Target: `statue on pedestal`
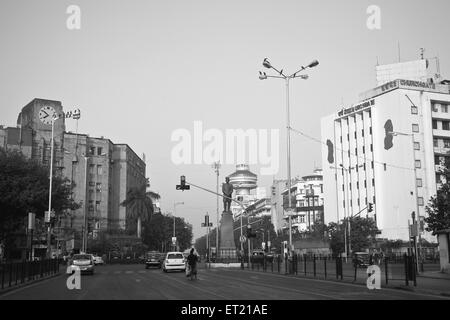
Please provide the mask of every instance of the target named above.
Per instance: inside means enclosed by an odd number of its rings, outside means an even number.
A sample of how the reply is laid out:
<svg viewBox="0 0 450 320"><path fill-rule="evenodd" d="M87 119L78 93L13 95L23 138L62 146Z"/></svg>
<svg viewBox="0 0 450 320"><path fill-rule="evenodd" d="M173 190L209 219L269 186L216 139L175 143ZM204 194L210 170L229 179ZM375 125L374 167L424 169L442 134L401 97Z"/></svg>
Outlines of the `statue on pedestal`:
<svg viewBox="0 0 450 320"><path fill-rule="evenodd" d="M222 191L224 196L223 200L224 206L224 212L229 212L232 200L233 186L229 181L230 181L229 177L226 177L226 183L223 183L222 187Z"/></svg>

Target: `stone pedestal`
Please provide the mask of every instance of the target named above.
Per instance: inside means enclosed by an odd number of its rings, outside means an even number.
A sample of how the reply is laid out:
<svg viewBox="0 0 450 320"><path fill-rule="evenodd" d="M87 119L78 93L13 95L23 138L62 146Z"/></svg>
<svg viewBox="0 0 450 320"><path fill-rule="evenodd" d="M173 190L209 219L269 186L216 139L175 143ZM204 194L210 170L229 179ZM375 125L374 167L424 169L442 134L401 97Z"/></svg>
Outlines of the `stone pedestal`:
<svg viewBox="0 0 450 320"><path fill-rule="evenodd" d="M224 211L222 214L220 229L220 247L219 258L236 258L236 248L234 239L233 224L233 216L231 211Z"/></svg>

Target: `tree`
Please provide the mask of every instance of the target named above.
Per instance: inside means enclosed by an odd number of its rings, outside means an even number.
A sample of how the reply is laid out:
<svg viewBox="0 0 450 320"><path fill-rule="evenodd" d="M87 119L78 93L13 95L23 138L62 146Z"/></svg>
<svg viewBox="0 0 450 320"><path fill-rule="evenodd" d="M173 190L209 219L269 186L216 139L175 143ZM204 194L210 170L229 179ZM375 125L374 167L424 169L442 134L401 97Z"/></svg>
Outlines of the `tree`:
<svg viewBox="0 0 450 320"><path fill-rule="evenodd" d="M173 235L173 217L166 214L155 213L150 221L146 222L143 232L143 243L147 245L150 250L163 251L170 251L172 244L171 239ZM189 248L192 242L192 225L186 222L183 218L175 217L175 225L177 241L181 251L182 250Z"/></svg>
<svg viewBox="0 0 450 320"><path fill-rule="evenodd" d="M134 229L136 226L136 233L138 237L142 236L139 227L142 222L144 223L151 220L151 217L154 211L153 207L153 203L150 192L145 191L148 185L149 187L148 177L146 183L139 187L135 187L128 190L126 199L120 204L128 209L126 218L127 222L127 229L130 230Z"/></svg>
<svg viewBox="0 0 450 320"><path fill-rule="evenodd" d="M430 232L435 236L437 231L446 229L450 229L450 176L450 163L448 159L444 165L439 172L443 177L442 186L437 190L437 194L430 199L429 204L425 209L429 216L424 219L427 224L426 230Z"/></svg>
<svg viewBox="0 0 450 320"><path fill-rule="evenodd" d="M355 252L358 251L363 251L369 248L372 240L374 239L378 231L375 221L370 218L354 217L350 219L350 230L345 228L348 220L346 219L341 223L338 224L333 222L328 225L328 233L330 237L330 247L335 255L345 252L345 230L347 233L347 247L351 246L351 251Z"/></svg>
<svg viewBox="0 0 450 320"><path fill-rule="evenodd" d="M25 230L26 218L29 212L35 213L37 220L43 220L44 216L44 212L48 210L49 188L49 168L45 167L34 161L26 158L19 151L10 151L0 148L0 242L7 239L12 240L12 234L17 231L21 230ZM65 211L78 209L81 205L75 202L71 197L72 190L74 186L69 179L62 177L58 170L53 171L52 186L52 209L54 209L57 216L63 215Z"/></svg>

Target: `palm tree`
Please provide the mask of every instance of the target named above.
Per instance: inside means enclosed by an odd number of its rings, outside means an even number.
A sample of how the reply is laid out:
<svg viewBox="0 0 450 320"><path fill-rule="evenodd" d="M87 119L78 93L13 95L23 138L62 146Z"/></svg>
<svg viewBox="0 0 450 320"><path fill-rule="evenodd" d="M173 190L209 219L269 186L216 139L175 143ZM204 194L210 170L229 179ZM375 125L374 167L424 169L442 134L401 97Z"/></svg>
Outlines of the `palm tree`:
<svg viewBox="0 0 450 320"><path fill-rule="evenodd" d="M127 193L126 199L120 204L127 208L127 215L126 220L133 225L137 222L137 237L141 238L141 223L143 222L150 221L153 213L154 213L154 208L152 198L159 199L159 195L151 191L146 191L146 189L149 185L147 177L147 182L140 187L131 188Z"/></svg>

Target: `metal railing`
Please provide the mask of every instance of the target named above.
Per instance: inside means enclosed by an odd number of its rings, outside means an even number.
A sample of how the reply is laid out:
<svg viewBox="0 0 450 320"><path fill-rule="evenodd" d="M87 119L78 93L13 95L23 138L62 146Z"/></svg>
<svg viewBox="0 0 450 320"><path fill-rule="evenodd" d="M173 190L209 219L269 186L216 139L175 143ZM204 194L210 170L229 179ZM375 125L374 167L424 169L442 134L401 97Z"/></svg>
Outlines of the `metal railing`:
<svg viewBox="0 0 450 320"><path fill-rule="evenodd" d="M59 271L61 260L59 259L46 259L38 261L30 261L16 262L6 263L0 264L0 289L9 288L13 286L38 279L55 274L59 273Z"/></svg>
<svg viewBox="0 0 450 320"><path fill-rule="evenodd" d="M245 266L251 270L291 275L295 275L325 279L345 280L355 282L366 283L368 276L367 271L367 267L376 263L381 270L380 280L386 284L397 281L406 285L418 285L416 280L418 272L416 269L415 256L406 254L402 256L400 262L400 256L393 259L386 257L382 259L370 259L369 263L361 264L357 264L355 260L339 257L294 254L290 257L279 255L269 259L265 257L251 259L251 264ZM247 257L245 256L243 261L248 262Z"/></svg>

